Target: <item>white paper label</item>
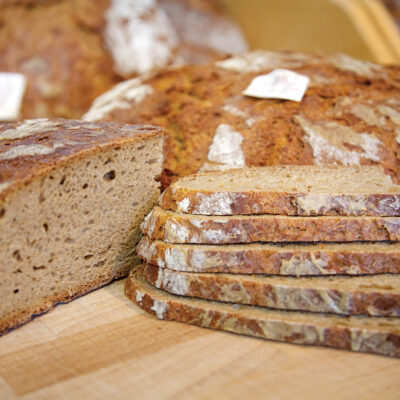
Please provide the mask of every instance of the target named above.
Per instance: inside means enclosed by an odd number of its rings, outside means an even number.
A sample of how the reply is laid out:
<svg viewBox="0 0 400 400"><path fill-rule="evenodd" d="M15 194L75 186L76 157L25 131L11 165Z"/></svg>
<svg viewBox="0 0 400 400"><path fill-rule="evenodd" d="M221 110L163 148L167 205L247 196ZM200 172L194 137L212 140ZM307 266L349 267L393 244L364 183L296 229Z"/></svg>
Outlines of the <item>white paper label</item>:
<svg viewBox="0 0 400 400"><path fill-rule="evenodd" d="M304 95L309 83L309 79L308 77L286 69L277 69L267 74L255 77L247 88L242 93L247 96L261 98L269 98L290 100L300 102Z"/></svg>
<svg viewBox="0 0 400 400"><path fill-rule="evenodd" d="M0 121L12 121L17 119L19 115L23 96L25 90L26 84L26 78L24 75L17 73L0 73Z"/></svg>

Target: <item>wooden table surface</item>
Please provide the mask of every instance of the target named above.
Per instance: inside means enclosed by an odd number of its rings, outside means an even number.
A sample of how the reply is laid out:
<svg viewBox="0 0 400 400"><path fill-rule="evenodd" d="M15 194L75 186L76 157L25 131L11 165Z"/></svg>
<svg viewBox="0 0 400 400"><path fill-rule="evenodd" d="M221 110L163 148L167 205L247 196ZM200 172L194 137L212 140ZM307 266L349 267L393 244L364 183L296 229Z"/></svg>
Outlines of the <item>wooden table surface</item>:
<svg viewBox="0 0 400 400"><path fill-rule="evenodd" d="M244 399L263 398L284 400L317 399L396 399L400 399L400 360L377 356L344 351L277 343L171 322L160 321L140 310L123 295L123 281L119 281L69 303L61 305L20 328L12 331L0 338L0 399L123 399L127 398L150 399Z"/></svg>

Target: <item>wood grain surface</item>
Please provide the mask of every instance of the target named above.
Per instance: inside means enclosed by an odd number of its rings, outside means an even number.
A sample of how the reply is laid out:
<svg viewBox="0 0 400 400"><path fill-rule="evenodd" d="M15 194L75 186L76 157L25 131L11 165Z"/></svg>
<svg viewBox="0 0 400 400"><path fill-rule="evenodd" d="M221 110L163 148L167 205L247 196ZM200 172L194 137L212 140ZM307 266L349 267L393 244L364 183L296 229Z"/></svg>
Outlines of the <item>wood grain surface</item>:
<svg viewBox="0 0 400 400"><path fill-rule="evenodd" d="M8 333L0 338L0 399L123 399L127 398L150 399L253 399L262 398L283 400L288 399L398 399L400 391L400 360L377 356L320 348L277 343L171 322L160 321L142 312L123 295L123 281L119 281L69 303L59 306L22 327Z"/></svg>

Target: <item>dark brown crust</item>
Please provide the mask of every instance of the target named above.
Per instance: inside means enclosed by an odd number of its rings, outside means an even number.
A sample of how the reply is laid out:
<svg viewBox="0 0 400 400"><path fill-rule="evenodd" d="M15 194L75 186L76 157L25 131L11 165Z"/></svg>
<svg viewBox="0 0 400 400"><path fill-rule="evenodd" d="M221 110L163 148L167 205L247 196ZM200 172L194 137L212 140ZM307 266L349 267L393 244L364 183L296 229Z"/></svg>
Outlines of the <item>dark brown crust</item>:
<svg viewBox="0 0 400 400"><path fill-rule="evenodd" d="M334 251L329 243L323 244L309 245L301 246L297 249L291 250L284 246L277 245L272 249L252 248L252 245L246 245L210 247L206 245L183 245L172 244L161 241L153 241L144 236L139 244L137 250L139 255L148 263L186 272L218 272L248 274L297 275L332 275L341 274L356 275L389 273L400 274L400 251L399 244L386 244L393 249L389 251L368 249L369 243L364 244L365 249ZM171 250L179 253L179 266L173 259L170 263L166 258L166 251L171 252ZM198 258L201 262L195 262Z"/></svg>
<svg viewBox="0 0 400 400"><path fill-rule="evenodd" d="M45 121L55 124L50 128L44 126L42 131L20 139L0 139L0 156L13 148L17 149L20 146L42 145L55 150L45 155L23 156L7 159L0 159L0 184L8 184L4 190L0 190L0 207L7 195L16 191L20 187L73 159L111 147L138 142L144 138L162 135L162 128L148 125L129 125L114 123L95 123L72 120L57 119ZM0 128L0 135L10 129L14 129L26 122L2 124Z"/></svg>
<svg viewBox="0 0 400 400"><path fill-rule="evenodd" d="M190 243L213 244L263 242L318 242L322 241L331 242L376 241L400 241L400 219L396 217L339 217L335 216L303 217L265 215L251 216L195 216L188 214L180 214L164 210L159 207L155 207L142 226L142 232L146 234L152 239L157 239L177 243Z"/></svg>
<svg viewBox="0 0 400 400"><path fill-rule="evenodd" d="M382 276L355 278L349 276L348 280L358 279L358 286L351 289L342 288L335 278L329 279L330 287L318 286L330 278L323 277L301 278L292 277L280 278L275 277L259 276L256 280L249 275L213 274L200 274L162 269L152 265L146 264L142 271L144 279L153 286L173 294L210 300L252 305L279 309L329 313L345 315L364 315L400 317L400 292L395 293L398 283L393 282L393 291L389 293L382 285Z"/></svg>
<svg viewBox="0 0 400 400"><path fill-rule="evenodd" d="M268 339L300 344L316 345L372 353L396 357L400 357L400 326L395 318L353 316L354 317L328 316L324 314L280 311L250 306L235 306L204 300L190 299L165 293L146 283L143 279L141 266L130 273L126 281L125 288L125 294L142 309L152 314L156 314L159 319L179 321L205 327Z"/></svg>
<svg viewBox="0 0 400 400"><path fill-rule="evenodd" d="M239 215L272 214L299 216L320 215L348 215L359 216L363 215L376 216L400 216L400 194L391 194L339 195L330 195L328 200L326 195L321 195L320 204L317 210L310 211L301 207L298 203L298 199L306 198L308 193L262 192L212 192L205 190L187 190L184 188L177 188L172 185L164 191L159 203L162 208L169 210L182 212L190 214L205 215ZM218 194L221 199L232 199L229 213L218 211L204 213L198 211L200 203L198 194L203 195L201 202L206 202L207 197L212 197ZM177 203L185 199L189 205L185 210L180 209ZM362 207L358 208L354 207L345 207L346 204L357 203L362 203Z"/></svg>
<svg viewBox="0 0 400 400"><path fill-rule="evenodd" d="M11 329L15 328L30 321L37 315L46 312L50 310L60 303L67 302L75 298L85 294L107 284L116 279L122 278L127 275L130 269L130 265L118 271L116 271L113 265L106 274L108 275L94 282L89 282L83 285L78 285L71 293L71 289L63 291L54 296L43 298L40 302L33 305L27 310L15 310L11 313L0 320L0 336L6 333ZM106 267L104 267L104 271L106 271Z"/></svg>

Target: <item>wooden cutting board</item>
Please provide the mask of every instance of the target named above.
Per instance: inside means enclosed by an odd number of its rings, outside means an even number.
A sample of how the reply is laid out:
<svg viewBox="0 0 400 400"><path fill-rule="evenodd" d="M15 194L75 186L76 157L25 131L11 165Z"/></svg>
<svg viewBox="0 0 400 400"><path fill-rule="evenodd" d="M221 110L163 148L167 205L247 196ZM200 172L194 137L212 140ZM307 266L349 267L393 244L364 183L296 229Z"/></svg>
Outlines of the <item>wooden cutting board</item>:
<svg viewBox="0 0 400 400"><path fill-rule="evenodd" d="M171 322L160 321L140 310L123 295L123 281L119 281L69 303L60 305L46 314L0 338L0 399L123 399L127 398L150 399L250 399L254 398L285 399L400 399L400 360L377 356L344 351L277 343Z"/></svg>

